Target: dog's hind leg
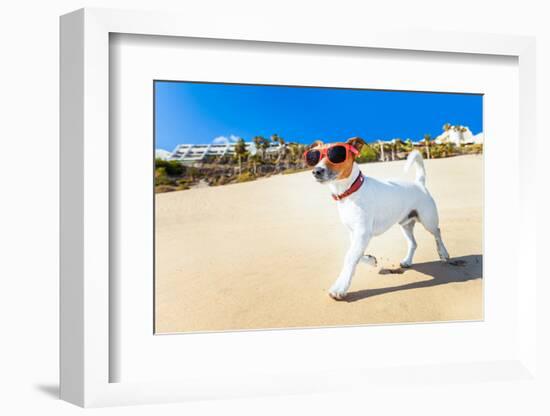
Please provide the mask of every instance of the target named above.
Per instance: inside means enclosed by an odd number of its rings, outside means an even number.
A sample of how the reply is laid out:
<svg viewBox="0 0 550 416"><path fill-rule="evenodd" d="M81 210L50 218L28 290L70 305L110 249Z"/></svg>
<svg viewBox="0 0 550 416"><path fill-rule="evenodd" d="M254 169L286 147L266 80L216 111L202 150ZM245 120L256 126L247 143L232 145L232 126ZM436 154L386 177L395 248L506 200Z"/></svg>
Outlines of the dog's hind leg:
<svg viewBox="0 0 550 416"><path fill-rule="evenodd" d="M417 248L417 244L414 235L414 230L415 220L411 220L403 224L401 224L401 228L404 235L407 241L408 249L406 257L400 262L400 266L406 268L410 267L412 263L414 254Z"/></svg>
<svg viewBox="0 0 550 416"><path fill-rule="evenodd" d="M431 233L435 237L436 245L439 256L442 261L447 262L450 257L448 252L444 244L441 236L441 232L439 226L438 215L436 210L434 206L434 212L427 216L420 213L419 219L427 231Z"/></svg>
<svg viewBox="0 0 550 416"><path fill-rule="evenodd" d="M434 232L431 233L435 236L434 237L436 242L437 249L439 256L442 261L446 262L448 261L450 257L448 252L442 240L440 228L436 228Z"/></svg>

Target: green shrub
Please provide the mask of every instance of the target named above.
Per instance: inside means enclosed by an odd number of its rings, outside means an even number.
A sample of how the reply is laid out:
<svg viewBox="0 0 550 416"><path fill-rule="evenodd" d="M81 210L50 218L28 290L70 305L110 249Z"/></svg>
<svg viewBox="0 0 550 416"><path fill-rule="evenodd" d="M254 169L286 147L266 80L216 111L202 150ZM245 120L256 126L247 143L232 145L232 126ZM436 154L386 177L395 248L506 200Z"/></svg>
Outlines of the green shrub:
<svg viewBox="0 0 550 416"><path fill-rule="evenodd" d="M157 185L159 186L155 186L155 193L160 193L171 192L176 190L177 189L172 186L164 185Z"/></svg>
<svg viewBox="0 0 550 416"><path fill-rule="evenodd" d="M218 185L224 185L230 182L231 180L231 178L221 175L217 180L215 184Z"/></svg>
<svg viewBox="0 0 550 416"><path fill-rule="evenodd" d="M186 177L191 179L189 180L194 181L201 179L205 177L205 174L201 172L201 170L195 167L189 167L187 168L186 169Z"/></svg>
<svg viewBox="0 0 550 416"><path fill-rule="evenodd" d="M174 179L172 179L167 175L166 170L164 167L160 167L156 169L155 174L155 185L174 185L176 184Z"/></svg>
<svg viewBox="0 0 550 416"><path fill-rule="evenodd" d="M185 173L185 167L179 162L174 160L168 161L160 159L155 159L155 166L156 170L160 169L164 169L167 175L172 176L179 176Z"/></svg>
<svg viewBox="0 0 550 416"><path fill-rule="evenodd" d="M483 153L483 144L471 144L473 145L468 145L464 146L465 153L474 154L479 154Z"/></svg>
<svg viewBox="0 0 550 416"><path fill-rule="evenodd" d="M360 163L372 162L378 160L378 153L376 149L372 146L368 144L364 144L366 145L363 145L359 154L356 159L357 162Z"/></svg>
<svg viewBox="0 0 550 416"><path fill-rule="evenodd" d="M435 145L430 147L430 154L431 158L439 158L444 157L443 153L443 149L442 146Z"/></svg>
<svg viewBox="0 0 550 416"><path fill-rule="evenodd" d="M235 181L238 183L246 182L255 180L257 178L250 172L244 172L242 173L236 177Z"/></svg>

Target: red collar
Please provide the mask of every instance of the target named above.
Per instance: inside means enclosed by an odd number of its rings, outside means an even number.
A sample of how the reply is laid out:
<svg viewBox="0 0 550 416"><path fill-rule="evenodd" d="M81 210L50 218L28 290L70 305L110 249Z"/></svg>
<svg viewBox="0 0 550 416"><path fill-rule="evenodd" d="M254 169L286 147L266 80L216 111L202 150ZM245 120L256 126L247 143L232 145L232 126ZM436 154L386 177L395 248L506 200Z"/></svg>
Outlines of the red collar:
<svg viewBox="0 0 550 416"><path fill-rule="evenodd" d="M361 172L352 184L346 191L339 195L336 195L332 194L333 199L337 201L341 200L349 196L355 192L361 187L364 182L364 177L362 173Z"/></svg>

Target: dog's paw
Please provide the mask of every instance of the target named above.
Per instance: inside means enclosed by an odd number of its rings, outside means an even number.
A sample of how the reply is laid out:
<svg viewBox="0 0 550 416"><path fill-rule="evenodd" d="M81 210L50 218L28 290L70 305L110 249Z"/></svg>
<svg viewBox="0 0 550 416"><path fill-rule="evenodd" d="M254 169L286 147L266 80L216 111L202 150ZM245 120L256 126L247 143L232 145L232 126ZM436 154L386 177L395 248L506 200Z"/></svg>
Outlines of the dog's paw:
<svg viewBox="0 0 550 416"><path fill-rule="evenodd" d="M372 267L377 267L378 264L377 261L376 257L375 257L371 255L365 255L361 257L361 261Z"/></svg>
<svg viewBox="0 0 550 416"><path fill-rule="evenodd" d="M400 267L404 268L408 268L411 267L412 263L412 261L407 261L409 260L405 259L400 262Z"/></svg>
<svg viewBox="0 0 550 416"><path fill-rule="evenodd" d="M347 288L343 287L337 282L330 288L329 293L329 295L332 299L337 300L343 300L345 297L347 293Z"/></svg>
<svg viewBox="0 0 550 416"><path fill-rule="evenodd" d="M441 244L442 245L438 245L438 253L441 261L446 263L447 262L450 260L450 256L445 247Z"/></svg>
<svg viewBox="0 0 550 416"><path fill-rule="evenodd" d="M333 299L337 301L345 300L344 299L347 293L343 292L335 292L329 291L329 296Z"/></svg>

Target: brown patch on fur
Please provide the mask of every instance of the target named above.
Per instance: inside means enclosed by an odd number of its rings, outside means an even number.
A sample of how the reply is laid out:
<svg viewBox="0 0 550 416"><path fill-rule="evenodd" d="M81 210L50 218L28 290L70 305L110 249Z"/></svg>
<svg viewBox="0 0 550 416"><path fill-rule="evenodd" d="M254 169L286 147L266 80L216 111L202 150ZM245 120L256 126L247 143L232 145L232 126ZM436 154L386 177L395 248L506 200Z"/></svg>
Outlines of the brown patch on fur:
<svg viewBox="0 0 550 416"><path fill-rule="evenodd" d="M329 168L335 172L338 172L337 177L338 180L340 180L348 178L351 174L353 168L354 158L349 157L345 162L335 165L331 163L327 159L326 163L328 167L329 166L331 167Z"/></svg>
<svg viewBox="0 0 550 416"><path fill-rule="evenodd" d="M366 144L364 140L362 138L358 137L354 137L347 140L346 143L351 145L352 146L360 152L362 147Z"/></svg>
<svg viewBox="0 0 550 416"><path fill-rule="evenodd" d="M310 146L309 144L308 149L315 148L315 147L319 147L323 146L324 143L320 140L316 140L318 141L314 141Z"/></svg>

